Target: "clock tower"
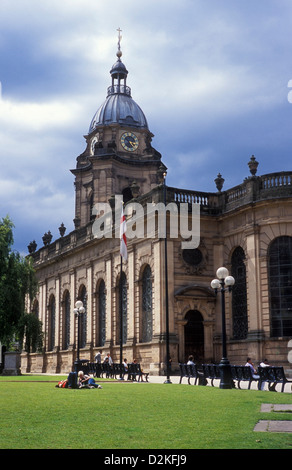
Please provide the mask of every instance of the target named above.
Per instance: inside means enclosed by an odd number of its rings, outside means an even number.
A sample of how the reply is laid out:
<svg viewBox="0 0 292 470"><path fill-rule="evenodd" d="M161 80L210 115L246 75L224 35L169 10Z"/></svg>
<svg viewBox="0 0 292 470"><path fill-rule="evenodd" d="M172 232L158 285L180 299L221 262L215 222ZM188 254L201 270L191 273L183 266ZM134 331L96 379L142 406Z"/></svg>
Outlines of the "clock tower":
<svg viewBox="0 0 292 470"><path fill-rule="evenodd" d="M117 60L110 70L111 84L108 88L105 101L98 109L91 122L88 133L85 137L86 143L85 151L77 157L76 168L70 171L75 175L76 198L75 203L75 229L87 225L91 220L93 204L107 202L115 195L123 195L124 203L148 192L160 183L161 168L166 169L161 160L161 154L151 146L153 135L149 130L146 118L142 110L132 98L130 87L126 85L128 72L121 59L122 54L120 46L121 37L119 29Z"/></svg>

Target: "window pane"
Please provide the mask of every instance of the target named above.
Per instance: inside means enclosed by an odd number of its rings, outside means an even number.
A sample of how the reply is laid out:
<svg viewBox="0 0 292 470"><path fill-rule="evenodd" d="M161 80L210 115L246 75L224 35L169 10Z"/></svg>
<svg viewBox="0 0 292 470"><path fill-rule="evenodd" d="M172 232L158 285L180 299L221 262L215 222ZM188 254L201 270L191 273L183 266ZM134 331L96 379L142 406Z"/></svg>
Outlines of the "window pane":
<svg viewBox="0 0 292 470"><path fill-rule="evenodd" d="M149 265L144 269L142 280L142 339L141 337L142 342L150 342L152 339L152 280L151 269Z"/></svg>
<svg viewBox="0 0 292 470"><path fill-rule="evenodd" d="M235 284L232 291L232 302L233 324L233 335L234 339L244 339L247 337L248 329L247 306L246 274L246 269L244 260L245 256L243 249L239 247L234 250L231 261L232 265L232 275L235 280Z"/></svg>
<svg viewBox="0 0 292 470"><path fill-rule="evenodd" d="M86 289L87 288L83 287L81 292L80 299L83 303L83 307L85 308L85 312L81 315L81 330L80 343L80 347L83 348L86 346L87 334L87 294Z"/></svg>
<svg viewBox="0 0 292 470"><path fill-rule="evenodd" d="M70 340L70 295L68 291L65 296L64 305L64 324L63 333L64 331L63 349L68 349Z"/></svg>
<svg viewBox="0 0 292 470"><path fill-rule="evenodd" d="M270 246L268 260L269 282L270 305L271 325L271 337L286 336L291 336L292 332L292 309L291 305L292 299L292 237L284 236L275 239Z"/></svg>
<svg viewBox="0 0 292 470"><path fill-rule="evenodd" d="M99 291L99 345L104 347L106 335L105 319L106 321L106 303L105 284L103 280L100 282Z"/></svg>

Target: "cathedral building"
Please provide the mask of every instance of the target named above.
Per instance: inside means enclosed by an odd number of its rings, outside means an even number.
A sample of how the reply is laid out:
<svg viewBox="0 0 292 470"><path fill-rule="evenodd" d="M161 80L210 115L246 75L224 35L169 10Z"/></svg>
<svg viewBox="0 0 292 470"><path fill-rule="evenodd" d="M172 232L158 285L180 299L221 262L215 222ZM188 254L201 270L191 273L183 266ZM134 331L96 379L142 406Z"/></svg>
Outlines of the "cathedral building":
<svg viewBox="0 0 292 470"><path fill-rule="evenodd" d="M32 242L29 247L39 282L39 292L29 309L42 321L44 333L43 352L21 353L21 372L66 373L71 370L77 354L78 330L80 334L80 358L92 361L99 350L105 355L109 352L114 360L119 363L121 339L124 357L131 361L135 358L151 374L165 374L168 347L173 371L192 354L197 363L220 361L222 356L221 311L220 296L216 295L210 284L220 266L224 266L235 279L233 290L225 295L226 311L227 354L231 363L244 364L248 355L257 363L266 357L271 365L283 365L287 370L292 368L288 358L292 334L292 171L257 176L258 163L253 155L248 163L250 173L240 185L224 191L221 174L215 179L216 191L209 193L166 186L166 169L160 153L152 146L152 135L143 111L133 99L127 81L128 72L121 59L120 41L116 61L110 72L111 80L104 103L99 107L90 124L84 152L76 158L76 167L71 171L75 179L75 207L74 230L67 235L64 225L60 226L60 237L53 241L50 232L43 236L44 245L37 250ZM166 238L159 232L156 213L154 217L154 231L147 233L147 208L161 204L172 206L187 205L191 224L193 206L199 207L199 240L195 246L185 247L181 233L170 237L170 212L165 210ZM113 235L119 231L121 200L132 232L140 227L142 236L127 237L127 259L121 261L119 236ZM78 329L78 319L74 310L77 299L82 300L84 309Z"/></svg>

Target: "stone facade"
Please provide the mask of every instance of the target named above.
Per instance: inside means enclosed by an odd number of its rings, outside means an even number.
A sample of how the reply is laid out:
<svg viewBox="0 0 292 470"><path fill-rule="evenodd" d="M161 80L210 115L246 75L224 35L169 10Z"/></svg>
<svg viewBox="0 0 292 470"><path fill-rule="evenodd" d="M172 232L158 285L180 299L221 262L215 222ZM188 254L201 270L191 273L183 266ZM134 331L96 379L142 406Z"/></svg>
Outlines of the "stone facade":
<svg viewBox="0 0 292 470"><path fill-rule="evenodd" d="M270 293L268 275L268 250L272 241L281 236L292 236L292 173L285 172L271 175L249 177L239 186L223 192L207 193L167 188L167 202L199 202L201 208L199 258L194 260L187 258L181 248L181 239L167 239L168 265L170 354L174 369L192 352L201 361L220 361L222 352L220 302L209 285L218 267L223 265L232 270L231 255L237 247L241 247L245 255L248 331L244 339L233 339L232 293L226 295L227 348L229 361L242 364L249 355L257 362L264 357L272 364L281 364L288 368L288 342L291 337L271 337ZM96 239L92 233L93 221L32 254L39 278L38 311L45 330L44 354L22 355L22 370L39 372L67 372L72 366L76 351L76 319L73 312L74 304L84 285L87 294L86 343L81 351L81 358L93 360L98 348L105 353L109 351L115 360L119 360L119 344L118 325L119 321L118 290L120 270L119 238ZM128 259L123 266L127 282L127 340L123 346L124 356L130 360L136 358L153 374L165 373L165 299L164 240L157 238L128 240ZM150 266L152 289L152 340L143 343L141 334L142 310L142 277L145 266ZM106 285L105 327L105 344L99 344L98 327L98 286L102 279ZM185 347L189 312L199 312L201 335L197 339L203 349L199 350L195 337L193 347ZM67 291L71 297L69 346L63 349L65 313L64 295ZM163 189L160 184L136 200L143 204L150 201L156 203L163 200ZM50 300L53 296L55 300L54 325L54 338L51 345L50 333L51 323Z"/></svg>
<svg viewBox="0 0 292 470"><path fill-rule="evenodd" d="M119 285L121 273L120 240L114 236L96 237L95 224L101 214L95 212L96 204L108 204L113 211L113 223L118 224L114 203L116 195L122 195L126 207L134 201L144 207L162 202L177 204L184 203L200 205L200 243L197 249L182 250L182 237L167 237L167 275L169 314L169 344L173 370L192 353L198 363L220 361L222 352L220 300L209 285L219 266L226 266L235 278L234 292L226 295L227 352L230 362L244 363L249 355L256 363L266 357L270 363L284 365L288 370L288 342L292 336L292 255L289 251L283 288L286 292L280 295L281 308L276 311L271 295L273 281L269 279L270 247L275 240L282 239L290 245L292 234L292 172L284 172L256 177L258 163L253 156L248 164L251 175L235 188L222 191L224 181L220 175L215 179L218 192L206 193L164 186L166 169L160 154L151 146L152 136L142 111L131 99L130 89L125 85L127 72L118 55L118 60L111 72L113 82L105 102L95 116L86 139L86 149L77 159L76 167L72 172L75 177L75 229L67 235L60 231L60 238L52 242L48 234L44 239L44 246L37 251L31 244L30 249L39 282L38 296L30 307L43 323L45 343L42 353L22 354L21 368L23 372L35 372L66 373L70 371L76 357L77 333L77 320L73 311L76 300L81 299L86 306L82 324L81 359L93 360L97 351L109 352L115 361L119 360L120 349L119 338ZM166 350L165 239L159 236L157 229L153 237L128 238L128 259L122 266L124 283L123 308L125 319L123 354L130 361L135 358L152 374L164 374L166 367Z"/></svg>

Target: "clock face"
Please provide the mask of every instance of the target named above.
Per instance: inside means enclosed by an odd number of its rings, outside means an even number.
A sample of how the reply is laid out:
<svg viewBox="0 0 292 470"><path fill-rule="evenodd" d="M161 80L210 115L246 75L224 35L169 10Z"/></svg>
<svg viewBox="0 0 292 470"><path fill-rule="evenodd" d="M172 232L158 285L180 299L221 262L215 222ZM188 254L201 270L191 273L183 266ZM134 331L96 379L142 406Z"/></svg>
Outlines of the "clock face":
<svg viewBox="0 0 292 470"><path fill-rule="evenodd" d="M130 132L125 132L121 137L121 143L124 149L131 152L135 151L138 147L139 143L137 136L134 133Z"/></svg>

